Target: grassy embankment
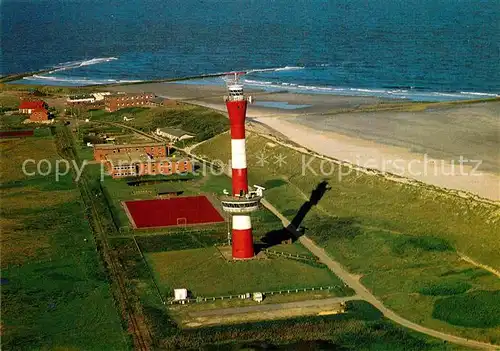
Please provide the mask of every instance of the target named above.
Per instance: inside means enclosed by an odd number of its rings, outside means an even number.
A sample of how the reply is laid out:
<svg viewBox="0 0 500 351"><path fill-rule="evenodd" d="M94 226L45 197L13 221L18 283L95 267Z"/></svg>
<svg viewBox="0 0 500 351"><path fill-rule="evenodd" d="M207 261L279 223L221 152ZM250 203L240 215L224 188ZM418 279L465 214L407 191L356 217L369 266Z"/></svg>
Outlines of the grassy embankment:
<svg viewBox="0 0 500 351"><path fill-rule="evenodd" d="M272 143L260 136L251 133L247 138L247 148L250 183L267 185L266 198L291 220L310 195L315 186L326 179L331 188L303 220L307 235L323 246L336 259L346 266L351 272L362 275L361 281L390 308L408 319L432 328L479 340L500 343L500 280L492 274L460 260L457 250L484 264L500 267L499 244L499 206L479 203L473 200L456 197L434 188L392 182L380 176L352 172L339 178L338 165L329 176L320 175L320 159L315 160L309 165L319 175L314 175L309 169L302 175L303 156L308 162L309 156ZM221 135L199 146L193 152L212 158L229 160L229 135ZM262 153L269 157L272 167L259 165L257 156ZM286 163L280 167L272 163L279 154L286 156ZM324 165L324 169L330 171L332 165Z"/></svg>
<svg viewBox="0 0 500 351"><path fill-rule="evenodd" d="M95 246L78 191L70 175L63 176L56 183L54 174L27 176L22 173L22 164L25 159L47 159L53 163L58 157L52 136L20 139L9 139L0 141L1 159L2 164L0 194L2 201L0 223L2 230L2 349L51 349L124 350L131 347L121 327L120 320L111 297L109 283L103 268L98 259ZM37 171L30 164L27 171Z"/></svg>

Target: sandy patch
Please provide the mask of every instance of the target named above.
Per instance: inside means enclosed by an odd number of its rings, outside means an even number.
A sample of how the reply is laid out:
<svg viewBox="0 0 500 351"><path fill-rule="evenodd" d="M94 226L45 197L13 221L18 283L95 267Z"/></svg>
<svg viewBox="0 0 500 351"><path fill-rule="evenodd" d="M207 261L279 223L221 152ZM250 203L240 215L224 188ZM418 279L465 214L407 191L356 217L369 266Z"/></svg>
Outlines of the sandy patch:
<svg viewBox="0 0 500 351"><path fill-rule="evenodd" d="M475 172L472 166L464 164L460 170L457 165L448 163L442 160L438 160L437 165L425 158L422 154L411 153L402 148L388 146L373 142L350 137L331 132L324 132L293 123L280 118L256 118L257 121L277 130L290 139L319 154L335 158L339 160L359 166L378 170L417 180L429 184L444 188L466 191L494 201L500 201L500 177L494 174L482 172Z"/></svg>

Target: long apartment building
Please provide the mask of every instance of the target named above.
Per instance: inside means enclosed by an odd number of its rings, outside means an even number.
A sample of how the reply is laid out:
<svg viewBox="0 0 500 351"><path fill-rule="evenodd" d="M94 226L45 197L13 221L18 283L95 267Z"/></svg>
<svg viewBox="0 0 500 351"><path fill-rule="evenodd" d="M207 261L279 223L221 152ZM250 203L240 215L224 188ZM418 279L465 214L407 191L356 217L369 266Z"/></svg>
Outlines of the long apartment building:
<svg viewBox="0 0 500 351"><path fill-rule="evenodd" d="M113 112L123 108L134 107L141 107L150 106L155 96L153 93L120 93L116 94L110 95L104 97L105 110L109 112Z"/></svg>
<svg viewBox="0 0 500 351"><path fill-rule="evenodd" d="M172 157L168 157L169 149L167 145L160 143L144 143L140 144L115 145L107 144L99 144L94 146L94 159L98 161L105 162L108 173L114 178L128 177L150 175L167 175L185 173L189 173L193 171L192 160L185 158L180 159Z"/></svg>

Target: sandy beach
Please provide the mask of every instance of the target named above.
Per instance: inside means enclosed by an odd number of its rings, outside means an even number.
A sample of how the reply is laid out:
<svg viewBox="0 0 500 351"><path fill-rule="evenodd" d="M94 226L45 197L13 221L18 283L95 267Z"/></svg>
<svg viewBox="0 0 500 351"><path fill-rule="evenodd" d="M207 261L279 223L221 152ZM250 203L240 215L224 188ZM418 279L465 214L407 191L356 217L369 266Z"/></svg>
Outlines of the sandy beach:
<svg viewBox="0 0 500 351"><path fill-rule="evenodd" d="M495 201L500 201L500 101L470 104L438 105L431 108L415 109L406 102L369 97L350 97L344 96L295 94L286 92L269 92L247 89L247 93L254 95L255 101L249 108L247 115L250 120L267 126L294 142L316 153L359 166L386 172L413 179L439 187L467 192ZM188 84L155 83L117 87L113 89L121 91L149 91L158 95L208 107L225 112L222 96L226 93L224 87ZM393 103L401 104L401 108L380 111L379 106Z"/></svg>

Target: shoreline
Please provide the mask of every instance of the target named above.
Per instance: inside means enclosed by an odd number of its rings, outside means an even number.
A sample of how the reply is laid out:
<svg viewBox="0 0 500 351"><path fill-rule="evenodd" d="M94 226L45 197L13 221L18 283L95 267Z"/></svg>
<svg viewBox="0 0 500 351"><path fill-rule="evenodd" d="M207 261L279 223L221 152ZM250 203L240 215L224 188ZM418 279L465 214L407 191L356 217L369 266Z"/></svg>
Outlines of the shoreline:
<svg viewBox="0 0 500 351"><path fill-rule="evenodd" d="M379 172L395 178L406 178L441 188L465 192L496 202L500 201L500 131L497 124L500 116L500 99L470 100L447 102L413 102L373 97L292 93L287 91L271 92L259 89L247 89L247 93L253 96L256 102L292 105L290 109L249 104L247 115L249 123L259 124L262 134L273 134L294 144L302 146L307 153L321 155L358 167ZM185 103L203 106L227 114L222 96L227 92L223 86L157 82L151 83L134 83L122 85L94 86L106 88L111 91L138 92L148 91L163 97L179 100ZM468 160L480 159L486 161L477 167ZM459 163L457 155L465 155L467 162Z"/></svg>
<svg viewBox="0 0 500 351"><path fill-rule="evenodd" d="M485 172L475 173L474 167L466 165L462 166L461 174L457 171L458 165L432 159L420 154L411 153L402 148L384 145L331 132L319 132L313 129L277 118L255 118L255 121L278 131L288 139L300 145L304 148L320 155L338 160L340 164L345 163L364 169L367 173L372 169L386 175L393 180L401 182L405 179L424 183L444 189L470 193L479 197L496 202L500 201L500 176ZM438 162L434 169L434 161ZM294 139L289 138L293 135Z"/></svg>
<svg viewBox="0 0 500 351"><path fill-rule="evenodd" d="M274 134L270 130L311 152L360 167L424 183L441 188L465 192L493 201L500 201L500 172L491 172L490 169L500 169L498 153L500 144L494 127L500 111L500 100L472 102L414 103L403 101L394 101L373 97L356 97L297 94L286 92L267 92L260 90L246 89L257 101L272 101L300 105L310 105L309 107L290 110L250 105L247 112L248 122L260 124L263 133ZM153 83L133 86L114 87L113 90L132 92L137 90L150 91L158 95L213 109L227 115L222 97L225 93L224 87L203 85ZM458 163L457 155L465 155L471 159L488 157L488 164L475 170L476 165L469 162ZM487 135L489 139L481 141L481 135ZM438 162L437 167L428 162ZM392 135L393 131L401 135ZM419 143L416 148L415 141Z"/></svg>

